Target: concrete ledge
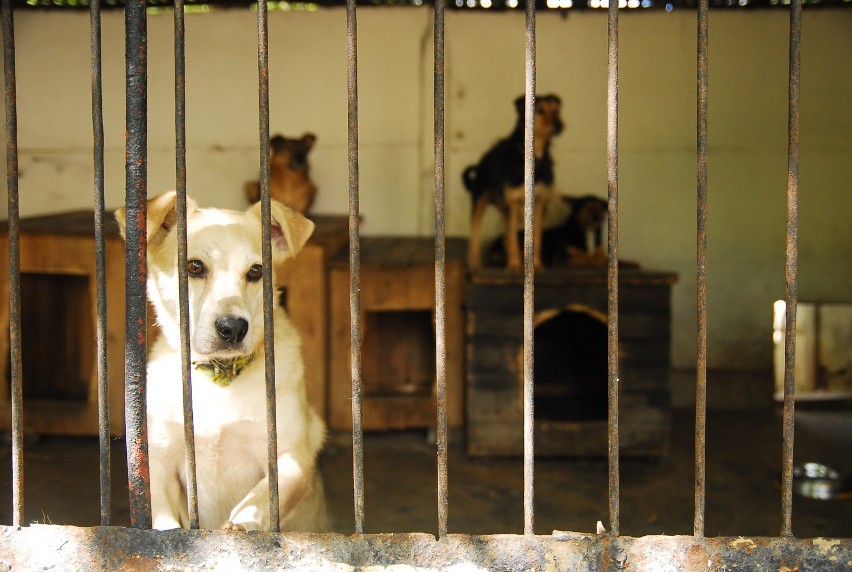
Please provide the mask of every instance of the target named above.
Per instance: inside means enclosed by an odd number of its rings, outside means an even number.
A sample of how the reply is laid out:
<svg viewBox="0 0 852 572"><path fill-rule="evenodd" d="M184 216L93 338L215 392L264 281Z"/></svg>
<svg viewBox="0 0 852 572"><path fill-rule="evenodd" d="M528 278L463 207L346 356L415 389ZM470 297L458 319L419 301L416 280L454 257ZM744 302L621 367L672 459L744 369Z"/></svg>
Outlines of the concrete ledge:
<svg viewBox="0 0 852 572"><path fill-rule="evenodd" d="M745 570L848 571L852 565L852 539L821 539L723 537L700 539L688 536L609 537L557 531L548 536L497 535L485 536L451 535L440 540L426 534L384 534L352 536L293 533L283 534L188 530L158 531L113 527L82 528L66 526L34 525L22 528L0 527L0 570L260 570L277 569L312 571L440 571L462 572L532 570L563 571L624 570L694 571Z"/></svg>

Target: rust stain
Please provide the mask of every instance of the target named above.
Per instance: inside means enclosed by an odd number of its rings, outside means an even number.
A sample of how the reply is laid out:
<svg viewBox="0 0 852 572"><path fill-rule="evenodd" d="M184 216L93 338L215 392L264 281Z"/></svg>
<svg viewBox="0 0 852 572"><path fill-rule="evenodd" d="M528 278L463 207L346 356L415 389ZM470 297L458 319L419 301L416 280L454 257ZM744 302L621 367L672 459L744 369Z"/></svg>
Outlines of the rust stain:
<svg viewBox="0 0 852 572"><path fill-rule="evenodd" d="M706 570L710 571L717 570L719 566L718 563L714 563L704 547L700 544L692 545L687 552L687 566L689 570Z"/></svg>

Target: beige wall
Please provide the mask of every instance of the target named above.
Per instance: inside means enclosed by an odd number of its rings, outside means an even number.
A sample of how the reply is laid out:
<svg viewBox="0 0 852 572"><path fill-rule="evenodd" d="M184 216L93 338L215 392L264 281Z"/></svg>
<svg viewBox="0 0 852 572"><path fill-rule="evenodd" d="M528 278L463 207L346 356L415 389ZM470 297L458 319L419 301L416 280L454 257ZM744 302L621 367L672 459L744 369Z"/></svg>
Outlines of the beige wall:
<svg viewBox="0 0 852 572"><path fill-rule="evenodd" d="M784 295L788 14L782 10L712 11L710 27L709 221L710 363L712 367L771 368L771 303ZM686 368L695 362L695 12L686 11L623 14L621 20L620 115L620 246L622 257L681 274L674 291L674 362ZM429 234L432 214L432 35L429 9L360 9L359 14L360 149L362 230L371 234ZM852 10L805 10L802 47L800 297L809 300L850 300L852 296L852 39ZM88 14L16 13L21 210L24 215L88 207L92 203L89 26ZM187 16L188 176L190 193L203 204L243 207L242 186L258 169L256 28L254 12L234 10ZM312 130L319 138L311 163L320 192L316 213L347 212L345 11L335 9L309 13L270 14L271 129L293 135ZM514 123L513 99L523 91L523 14L448 13L447 18L447 223L450 234L467 234L469 203L458 174ZM606 16L602 13L576 12L566 18L542 12L538 19L538 90L562 95L567 130L554 144L557 186L563 193L605 195ZM169 15L149 17L149 188L152 194L174 186L173 24ZM123 202L124 107L123 14L107 13L103 19L107 202L113 208Z"/></svg>

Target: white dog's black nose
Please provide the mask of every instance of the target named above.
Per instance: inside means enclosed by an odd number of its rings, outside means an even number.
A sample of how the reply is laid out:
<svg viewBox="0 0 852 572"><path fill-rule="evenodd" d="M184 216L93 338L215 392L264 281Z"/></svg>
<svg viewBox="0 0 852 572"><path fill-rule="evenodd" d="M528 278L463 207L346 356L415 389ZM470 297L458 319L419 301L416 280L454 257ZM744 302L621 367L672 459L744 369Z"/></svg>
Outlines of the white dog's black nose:
<svg viewBox="0 0 852 572"><path fill-rule="evenodd" d="M237 343L242 341L245 337L248 331L249 324L245 319L233 316L221 316L216 320L215 324L218 335L225 341L231 343Z"/></svg>

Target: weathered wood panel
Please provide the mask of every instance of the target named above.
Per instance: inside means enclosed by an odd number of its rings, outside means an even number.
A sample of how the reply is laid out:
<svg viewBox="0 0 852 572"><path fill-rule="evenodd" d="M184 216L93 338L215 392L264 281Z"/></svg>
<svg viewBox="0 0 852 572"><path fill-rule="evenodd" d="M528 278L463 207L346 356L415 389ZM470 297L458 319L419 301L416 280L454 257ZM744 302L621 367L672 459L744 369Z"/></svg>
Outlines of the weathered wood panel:
<svg viewBox="0 0 852 572"><path fill-rule="evenodd" d="M606 407L607 380L606 273L601 269L581 269L576 272L563 270L536 275L535 300L535 334L536 454L543 456L603 456L607 454ZM522 451L523 287L517 275L490 271L472 276L467 305L468 397L468 451L475 455L519 455ZM670 291L674 275L630 269L621 283L619 313L620 443L623 456L658 456L666 453L669 439Z"/></svg>

